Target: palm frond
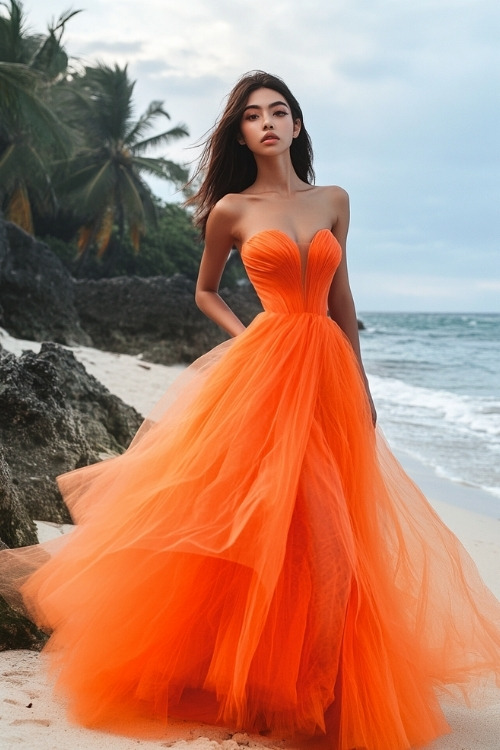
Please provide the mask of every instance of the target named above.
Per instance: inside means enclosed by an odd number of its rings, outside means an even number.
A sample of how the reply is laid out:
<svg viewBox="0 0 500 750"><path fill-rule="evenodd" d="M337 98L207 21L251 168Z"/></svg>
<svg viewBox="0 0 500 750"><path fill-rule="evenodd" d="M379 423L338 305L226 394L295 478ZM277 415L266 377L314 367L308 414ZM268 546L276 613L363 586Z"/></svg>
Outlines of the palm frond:
<svg viewBox="0 0 500 750"><path fill-rule="evenodd" d="M22 4L14 0L10 0L10 10L6 2L0 4L7 8L8 16L0 16L0 43L1 59L6 62L17 63L26 62L25 57L25 46L24 42L25 30L25 17L22 8Z"/></svg>
<svg viewBox="0 0 500 750"><path fill-rule="evenodd" d="M80 206L84 213L89 215L100 214L102 208L108 201L109 194L112 190L113 180L113 164L108 160L102 164L92 165L69 177L63 184L67 194L68 201L75 206Z"/></svg>
<svg viewBox="0 0 500 750"><path fill-rule="evenodd" d="M124 140L128 144L136 142L143 134L153 127L154 121L158 116L163 116L170 120L170 114L163 109L163 101L153 100L148 106L145 112L140 117L133 127L128 132Z"/></svg>
<svg viewBox="0 0 500 750"><path fill-rule="evenodd" d="M38 95L39 75L23 64L0 62L0 97L3 105L2 110L3 129L12 132L12 137L17 136L20 130L25 133L29 132L34 140L39 143L45 142L49 148L54 148L67 155L69 154L71 141L69 133L59 118Z"/></svg>
<svg viewBox="0 0 500 750"><path fill-rule="evenodd" d="M9 145L2 154L0 158L0 183L4 196L11 194L20 183L29 186L30 194L39 205L45 205L51 210L55 205L56 197L50 179L47 166L41 153L29 141L25 140L16 142Z"/></svg>
<svg viewBox="0 0 500 750"><path fill-rule="evenodd" d="M133 153L143 153L147 150L162 145L167 145L172 141L189 135L189 131L185 125L181 124L173 128L160 134L151 137L142 141L135 143L132 147Z"/></svg>
<svg viewBox="0 0 500 750"><path fill-rule="evenodd" d="M40 152L30 143L26 145L26 149L29 154L29 160L31 165L30 176L30 186L33 197L34 204L49 211L56 210L58 202L56 194L51 179L49 166L45 161L43 152Z"/></svg>
<svg viewBox="0 0 500 750"><path fill-rule="evenodd" d="M94 224L83 225L78 231L77 246L78 256L82 256L89 246L91 242L94 235Z"/></svg>
<svg viewBox="0 0 500 750"><path fill-rule="evenodd" d="M54 34L51 30L48 35L40 39L40 44L34 53L30 63L31 68L38 71L46 81L54 81L67 70L69 57Z"/></svg>
<svg viewBox="0 0 500 750"><path fill-rule="evenodd" d="M144 184L128 170L122 167L120 171L121 183L121 196L126 208L126 210L130 223L139 221L143 224L145 219L144 210Z"/></svg>
<svg viewBox="0 0 500 750"><path fill-rule="evenodd" d="M141 225L143 225L144 231L149 224L155 226L157 222L157 203L149 185L133 170L130 175L134 182L135 188L137 193L140 197L141 201L141 212L140 217Z"/></svg>
<svg viewBox="0 0 500 750"><path fill-rule="evenodd" d="M108 206L102 216L95 240L97 245L97 257L101 258L105 252L109 244L113 232L114 212L111 206Z"/></svg>
<svg viewBox="0 0 500 750"><path fill-rule="evenodd" d="M80 86L90 88L90 97L93 107L93 127L98 129L108 141L116 143L125 141L132 113L132 96L135 83L128 78L127 67L121 68L117 65L113 68L100 64L95 67L85 67L85 73L80 82Z"/></svg>
<svg viewBox="0 0 500 750"><path fill-rule="evenodd" d="M134 157L133 163L135 168L139 171L172 182L176 185L184 184L187 180L189 175L188 169L177 163L163 158L141 157Z"/></svg>
<svg viewBox="0 0 500 750"><path fill-rule="evenodd" d="M137 224L133 224L130 228L130 238L135 252L138 253L140 248L140 240L143 233L140 228Z"/></svg>
<svg viewBox="0 0 500 750"><path fill-rule="evenodd" d="M16 224L27 232L33 235L33 224L31 208L27 190L24 183L19 183L11 196L7 206L6 214L6 218Z"/></svg>
<svg viewBox="0 0 500 750"><path fill-rule="evenodd" d="M82 9L74 10L68 9L67 11L63 11L60 15L55 25L56 26L51 26L49 30L54 33L58 31L63 32L65 26L68 21L79 13L83 12Z"/></svg>
<svg viewBox="0 0 500 750"><path fill-rule="evenodd" d="M21 94L32 97L38 103L39 101L35 89L39 79L38 74L23 63L18 63L2 60L0 63L0 95L2 103L2 110L5 112L14 106L18 95Z"/></svg>
<svg viewBox="0 0 500 750"><path fill-rule="evenodd" d="M8 191L14 181L13 175L17 174L16 168L16 144L10 143L0 156L0 195L3 193Z"/></svg>

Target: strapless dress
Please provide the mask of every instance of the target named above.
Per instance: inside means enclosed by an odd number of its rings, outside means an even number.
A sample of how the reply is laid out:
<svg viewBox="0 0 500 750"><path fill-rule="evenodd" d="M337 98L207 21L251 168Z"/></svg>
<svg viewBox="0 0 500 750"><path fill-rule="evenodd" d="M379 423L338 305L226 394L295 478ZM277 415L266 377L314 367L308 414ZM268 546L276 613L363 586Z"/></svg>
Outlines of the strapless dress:
<svg viewBox="0 0 500 750"><path fill-rule="evenodd" d="M267 230L254 235L241 249L242 260L265 309L243 333L190 365L147 418L125 455L60 476L59 485L78 527L58 543L7 553L11 572L17 560L37 568L22 584L23 599L33 619L53 633L46 648L57 667L57 683L77 721L92 726L121 723L129 729L135 716L188 717L252 731L270 731L279 736L308 736L325 733L325 714L335 705L336 717L332 749L400 750L424 743L449 730L437 698L451 684L465 690L472 678L500 669L500 606L481 580L471 559L401 468L372 422L359 367L347 338L327 313L327 294L341 258L341 248L329 230L317 231L305 255L283 231Z"/></svg>

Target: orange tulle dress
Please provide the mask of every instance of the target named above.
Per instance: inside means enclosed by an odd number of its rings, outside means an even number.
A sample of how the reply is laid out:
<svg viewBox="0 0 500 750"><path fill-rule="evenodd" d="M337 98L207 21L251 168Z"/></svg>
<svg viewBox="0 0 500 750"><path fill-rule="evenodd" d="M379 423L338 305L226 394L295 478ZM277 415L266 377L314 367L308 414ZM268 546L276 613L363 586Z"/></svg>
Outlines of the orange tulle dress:
<svg viewBox="0 0 500 750"><path fill-rule="evenodd" d="M346 336L327 315L327 294L342 252L330 230L320 230L311 241L305 260L298 247L283 231L267 230L254 235L242 248L242 259L265 308L245 331L188 367L145 423L124 455L59 477L60 487L78 527L65 538L51 544L9 552L11 571L16 561L38 569L23 583L22 596L33 619L52 632L47 648L57 662L57 680L77 721L94 726L145 715L196 718L238 729L273 732L280 736L308 737L325 731L325 714L332 703L338 709L332 749L400 750L425 743L449 729L437 699L449 684L465 690L473 677L500 671L500 605L480 579L474 563L405 474L373 425L358 365Z"/></svg>

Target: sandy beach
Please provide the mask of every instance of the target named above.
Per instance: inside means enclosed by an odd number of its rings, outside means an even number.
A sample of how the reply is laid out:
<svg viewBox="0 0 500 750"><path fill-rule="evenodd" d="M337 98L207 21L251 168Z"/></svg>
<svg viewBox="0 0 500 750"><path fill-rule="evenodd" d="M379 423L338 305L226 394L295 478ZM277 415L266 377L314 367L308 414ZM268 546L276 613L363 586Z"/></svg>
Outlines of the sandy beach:
<svg viewBox="0 0 500 750"><path fill-rule="evenodd" d="M149 740L124 737L78 727L68 721L63 706L54 699L45 671L43 655L26 651L12 651L0 653L0 750L20 748L43 750L116 749L182 747L191 750L235 750L239 747L287 747L285 742L230 732L226 729L183 723L173 723L161 739ZM495 594L500 598L500 519L483 515L467 508L481 505L480 491L435 478L432 472L403 453L398 451L398 457L408 472L428 495L429 500L445 522L458 537L474 559L483 578ZM112 354L85 347L77 347L72 350L89 372L117 395L145 415L183 368L182 366L166 367L145 362L140 357ZM491 686L485 689L480 708L468 708L458 704L442 704L454 732L427 746L429 750L497 750L500 746L500 691ZM23 349L39 350L39 344L14 339L0 330L0 345L18 355ZM40 536L46 538L65 530L49 524L40 525Z"/></svg>

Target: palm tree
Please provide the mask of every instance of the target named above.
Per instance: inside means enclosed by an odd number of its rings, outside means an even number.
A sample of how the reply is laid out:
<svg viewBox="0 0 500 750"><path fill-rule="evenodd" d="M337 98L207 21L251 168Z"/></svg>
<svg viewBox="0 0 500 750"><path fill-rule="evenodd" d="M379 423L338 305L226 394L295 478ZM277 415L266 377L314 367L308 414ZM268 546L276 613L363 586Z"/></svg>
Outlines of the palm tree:
<svg viewBox="0 0 500 750"><path fill-rule="evenodd" d="M136 252L147 225L155 222L156 212L154 197L143 176L153 175L180 185L187 180L187 170L178 164L163 157L146 156L149 150L188 135L187 127L181 124L159 134L145 137L159 117L170 119L161 101L153 101L138 121L133 119L132 95L135 83L130 81L126 67L98 65L86 68L84 75L75 78L71 87L73 94L73 120L80 123L86 142L67 166L68 174L63 183L63 187L76 211L81 212L82 220L78 236L78 246L82 264L91 247L95 244L99 258L107 251L109 263L119 250L127 229Z"/></svg>
<svg viewBox="0 0 500 750"><path fill-rule="evenodd" d="M0 15L0 99L2 103L2 116L0 120L0 208L4 209L7 218L15 222L29 232L33 232L32 207L33 202L46 210L55 206L56 200L50 176L50 161L55 152L68 156L71 140L68 132L50 106L50 88L63 78L69 61L61 43L65 23L79 11L65 13L48 31L46 35L30 35L26 33L22 4L14 0L10 0L10 6L5 3L0 4L7 9L7 15Z"/></svg>

